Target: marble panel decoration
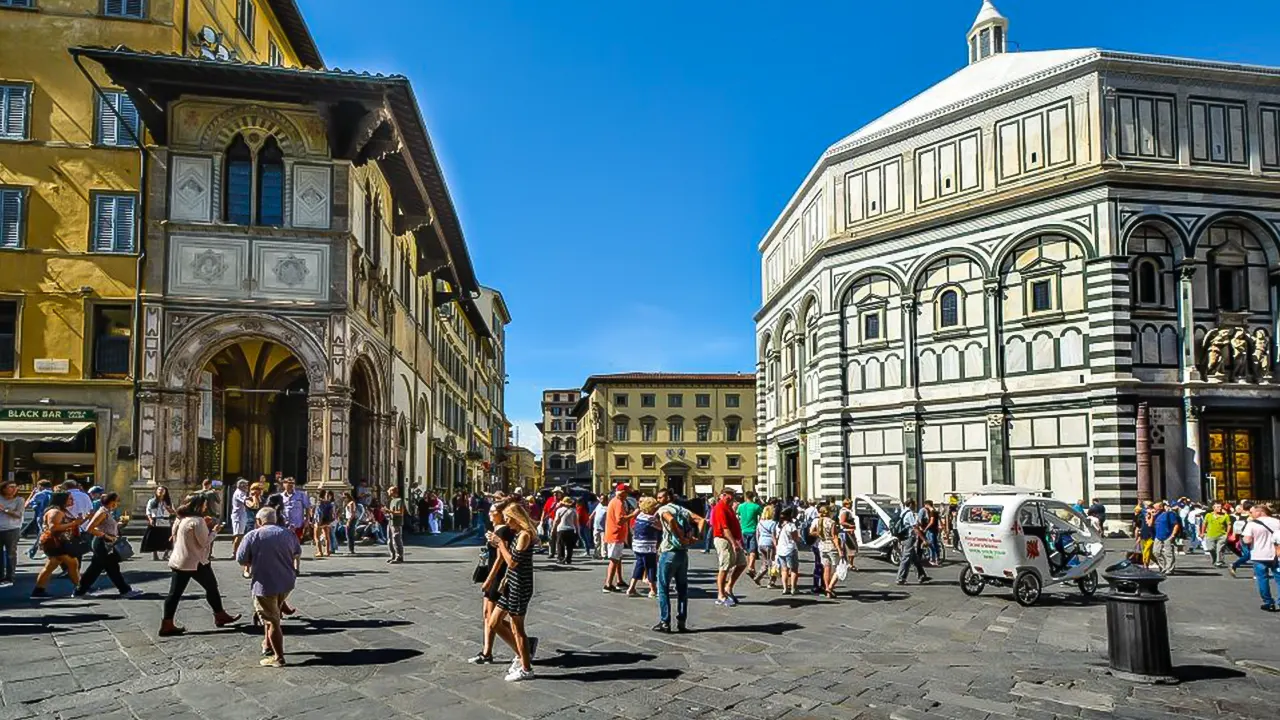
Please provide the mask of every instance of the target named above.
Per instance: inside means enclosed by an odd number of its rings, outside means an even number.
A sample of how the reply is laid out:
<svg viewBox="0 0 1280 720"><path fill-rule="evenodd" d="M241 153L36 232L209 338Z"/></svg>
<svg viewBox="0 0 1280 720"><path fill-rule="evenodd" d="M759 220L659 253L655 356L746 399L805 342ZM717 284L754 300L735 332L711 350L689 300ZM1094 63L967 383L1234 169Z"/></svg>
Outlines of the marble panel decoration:
<svg viewBox="0 0 1280 720"><path fill-rule="evenodd" d="M328 247L324 245L281 242L255 242L254 247L254 276L257 281L254 296L259 298L293 300L310 300L321 301L327 299L329 287L328 276L329 268Z"/></svg>
<svg viewBox="0 0 1280 720"><path fill-rule="evenodd" d="M171 159L171 183L169 209L170 220L193 222L211 222L213 205L212 158L195 156L173 155Z"/></svg>
<svg viewBox="0 0 1280 720"><path fill-rule="evenodd" d="M292 225L300 228L329 229L332 203L331 180L331 169L327 166L295 164L293 168Z"/></svg>
<svg viewBox="0 0 1280 720"><path fill-rule="evenodd" d="M247 239L208 238L185 236L172 236L170 240L168 292L177 295L209 296L214 295L224 298L240 298L246 295L245 285L249 244Z"/></svg>

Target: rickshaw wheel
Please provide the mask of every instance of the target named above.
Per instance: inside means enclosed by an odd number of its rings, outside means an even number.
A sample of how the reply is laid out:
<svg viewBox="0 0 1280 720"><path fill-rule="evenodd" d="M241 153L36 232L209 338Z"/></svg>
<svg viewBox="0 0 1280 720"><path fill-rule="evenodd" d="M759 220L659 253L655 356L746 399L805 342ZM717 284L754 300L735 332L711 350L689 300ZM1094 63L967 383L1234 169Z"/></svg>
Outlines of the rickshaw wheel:
<svg viewBox="0 0 1280 720"><path fill-rule="evenodd" d="M888 559L891 564L895 566L900 565L902 556L901 553L901 541L895 541L890 548L888 555Z"/></svg>
<svg viewBox="0 0 1280 720"><path fill-rule="evenodd" d="M1014 597L1021 606L1033 606L1038 600L1042 591L1042 582L1036 573L1025 570L1017 574L1014 583Z"/></svg>
<svg viewBox="0 0 1280 720"><path fill-rule="evenodd" d="M1082 578L1077 582L1080 592L1084 597L1089 598L1095 594L1098 588L1099 578L1096 570Z"/></svg>
<svg viewBox="0 0 1280 720"><path fill-rule="evenodd" d="M984 578L980 575L972 570L971 566L966 564L961 571L959 581L962 592L968 596L977 596L982 592L986 584Z"/></svg>

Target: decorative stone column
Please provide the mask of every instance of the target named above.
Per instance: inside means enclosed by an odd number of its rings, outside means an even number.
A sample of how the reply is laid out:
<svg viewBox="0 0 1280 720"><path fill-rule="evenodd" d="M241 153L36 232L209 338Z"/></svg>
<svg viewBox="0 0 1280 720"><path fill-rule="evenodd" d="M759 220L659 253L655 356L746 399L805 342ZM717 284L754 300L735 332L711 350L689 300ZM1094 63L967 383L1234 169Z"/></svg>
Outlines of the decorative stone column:
<svg viewBox="0 0 1280 720"><path fill-rule="evenodd" d="M161 419L163 455L160 459L163 464L159 465L157 483L162 479L167 486L182 488L188 483L187 439L189 423L187 415L188 411L188 399L184 391L168 391L161 396L162 408Z"/></svg>
<svg viewBox="0 0 1280 720"><path fill-rule="evenodd" d="M1153 493L1151 473L1150 429L1149 416L1149 408L1147 402L1140 402L1137 407L1136 426L1137 482L1137 491L1139 503L1153 499ZM1172 491L1172 487L1166 490ZM1176 494L1169 497L1177 497Z"/></svg>
<svg viewBox="0 0 1280 720"><path fill-rule="evenodd" d="M919 400L918 364L916 359L918 302L915 294L905 294L901 297L902 315L902 329L904 345L904 355L902 373L904 384L911 389L913 398Z"/></svg>
<svg viewBox="0 0 1280 720"><path fill-rule="evenodd" d="M1006 473L1007 437L1007 421L1005 413L1000 412L987 415L988 427L988 438L990 462L991 484L1012 484Z"/></svg>
<svg viewBox="0 0 1280 720"><path fill-rule="evenodd" d="M984 281L984 291L988 348L991 378L1000 380L1002 389L1005 389L1004 376L1004 359L1002 342L1000 337L1002 288L999 280L990 278Z"/></svg>
<svg viewBox="0 0 1280 720"><path fill-rule="evenodd" d="M326 412L328 407L327 398L322 395L309 395L307 399L308 411L308 451L307 476L304 480L308 486L313 487L323 488L330 484L326 482Z"/></svg>
<svg viewBox="0 0 1280 720"><path fill-rule="evenodd" d="M903 436L904 470L904 488L905 498L920 501L920 448L919 423L916 418L903 420L902 430Z"/></svg>
<svg viewBox="0 0 1280 720"><path fill-rule="evenodd" d="M328 482L332 488L349 485L348 476L348 440L351 405L351 394L349 389L333 393L328 396L326 404L328 411Z"/></svg>
<svg viewBox="0 0 1280 720"><path fill-rule="evenodd" d="M1178 268L1178 284L1177 307L1179 326L1181 330L1181 377L1183 382L1204 380L1199 371L1197 363L1199 354L1196 345L1195 335L1193 281L1196 270L1195 265L1183 265Z"/></svg>
<svg viewBox="0 0 1280 720"><path fill-rule="evenodd" d="M1204 471L1202 465L1203 458L1201 446L1201 436L1200 419L1201 407L1195 403L1193 398L1184 395L1184 411L1186 439L1186 453L1184 462L1183 483L1182 494L1194 500L1202 500Z"/></svg>

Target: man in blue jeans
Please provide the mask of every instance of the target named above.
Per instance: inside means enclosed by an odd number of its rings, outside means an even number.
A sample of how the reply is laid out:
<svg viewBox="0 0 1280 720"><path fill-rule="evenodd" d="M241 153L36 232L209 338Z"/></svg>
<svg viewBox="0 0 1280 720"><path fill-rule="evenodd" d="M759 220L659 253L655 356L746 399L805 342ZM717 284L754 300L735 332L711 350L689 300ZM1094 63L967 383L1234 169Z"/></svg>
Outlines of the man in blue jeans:
<svg viewBox="0 0 1280 720"><path fill-rule="evenodd" d="M668 489L658 491L657 498L661 505L657 513L662 527L657 574L658 590L659 622L652 628L654 632L671 633L669 585L674 581L677 595L676 626L678 632L687 632L688 594L688 548L696 543L700 534L706 530L706 521L675 503L673 493Z"/></svg>
<svg viewBox="0 0 1280 720"><path fill-rule="evenodd" d="M1271 582L1275 575L1277 566L1275 541L1280 537L1280 522L1270 516L1270 508L1266 504L1257 503L1250 510L1251 519L1247 521L1241 534L1241 542L1249 548L1258 590L1262 603L1261 610L1272 613L1277 610L1276 601L1271 591Z"/></svg>

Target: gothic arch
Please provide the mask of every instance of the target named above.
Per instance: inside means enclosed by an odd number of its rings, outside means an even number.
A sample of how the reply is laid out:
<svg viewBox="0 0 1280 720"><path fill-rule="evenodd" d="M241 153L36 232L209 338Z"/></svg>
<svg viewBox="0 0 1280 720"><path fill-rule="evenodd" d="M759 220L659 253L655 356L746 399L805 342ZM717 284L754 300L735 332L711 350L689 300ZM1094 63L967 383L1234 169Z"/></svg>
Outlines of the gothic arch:
<svg viewBox="0 0 1280 720"><path fill-rule="evenodd" d="M367 373L372 397L371 408L372 412L385 412L389 404L387 394L388 387L380 365L375 354L366 351L356 355L354 361L350 363L351 375L346 381L348 388L352 386L355 373L360 369Z"/></svg>
<svg viewBox="0 0 1280 720"><path fill-rule="evenodd" d="M1048 235L1057 235L1070 239L1080 246L1085 260L1097 257L1097 251L1092 241L1076 228L1067 225L1050 223L1032 228L1014 235L1002 243L993 255L994 261L991 269L1001 277L1005 275L1005 264L1023 242L1036 237Z"/></svg>
<svg viewBox="0 0 1280 720"><path fill-rule="evenodd" d="M227 147L236 134L242 133L253 148L252 136L255 132L260 134L259 144L267 135L274 136L285 156L294 157L306 154L305 136L299 127L288 117L276 110L258 105L239 105L225 109L206 124L200 140L201 147L207 150L220 152Z"/></svg>
<svg viewBox="0 0 1280 720"><path fill-rule="evenodd" d="M895 268L886 265L882 267L867 268L857 271L842 279L833 294L835 308L843 305L845 296L858 281L873 275L883 275L897 285L899 293L905 287L904 278Z"/></svg>
<svg viewBox="0 0 1280 720"><path fill-rule="evenodd" d="M297 357L306 374L311 394L325 393L329 385L327 355L317 339L305 328L291 319L281 316L256 313L232 313L211 315L189 326L172 343L164 359L160 376L164 385L171 388L194 388L198 386L198 374L218 352L236 343L249 339L269 340L285 347Z"/></svg>
<svg viewBox="0 0 1280 720"><path fill-rule="evenodd" d="M909 269L904 287L909 288L914 292L918 292L925 272L937 262L953 257L962 257L972 261L979 266L984 278L992 278L991 265L989 259L975 249L964 247L955 247L941 250L929 255L918 261Z"/></svg>
<svg viewBox="0 0 1280 720"><path fill-rule="evenodd" d="M1121 230L1121 242L1117 250L1117 254L1129 254L1129 247L1131 239L1134 233L1145 226L1154 226L1166 236L1170 246L1174 251L1174 262L1180 262L1188 255L1191 244L1190 239L1181 225L1166 214L1152 211L1142 213L1131 218L1125 223Z"/></svg>
<svg viewBox="0 0 1280 720"><path fill-rule="evenodd" d="M1191 241L1189 255L1194 255L1204 238L1214 226L1225 222L1238 224L1253 233L1259 240L1267 256L1269 265L1273 268L1280 266L1280 240L1271 226L1253 214L1237 211L1223 211L1206 218L1199 226Z"/></svg>
<svg viewBox="0 0 1280 720"><path fill-rule="evenodd" d="M804 293L800 301L794 309L802 328L808 322L812 313L816 313L821 316L821 306L819 296L816 290L810 289Z"/></svg>

